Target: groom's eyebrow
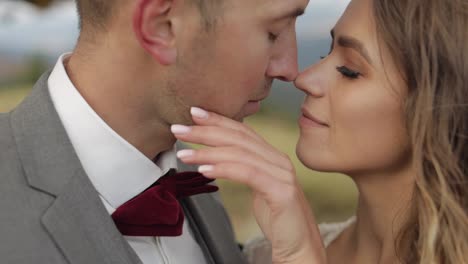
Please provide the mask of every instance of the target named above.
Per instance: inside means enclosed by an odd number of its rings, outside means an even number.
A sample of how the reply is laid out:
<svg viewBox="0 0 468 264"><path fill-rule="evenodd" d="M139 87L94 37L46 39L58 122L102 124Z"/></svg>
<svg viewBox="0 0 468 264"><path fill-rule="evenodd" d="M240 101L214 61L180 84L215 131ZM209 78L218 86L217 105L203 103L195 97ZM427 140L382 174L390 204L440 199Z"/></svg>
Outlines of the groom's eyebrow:
<svg viewBox="0 0 468 264"><path fill-rule="evenodd" d="M284 14L279 17L279 20L291 18L295 18L301 16L305 14L305 8L300 7L296 7L298 8L291 10L288 12Z"/></svg>

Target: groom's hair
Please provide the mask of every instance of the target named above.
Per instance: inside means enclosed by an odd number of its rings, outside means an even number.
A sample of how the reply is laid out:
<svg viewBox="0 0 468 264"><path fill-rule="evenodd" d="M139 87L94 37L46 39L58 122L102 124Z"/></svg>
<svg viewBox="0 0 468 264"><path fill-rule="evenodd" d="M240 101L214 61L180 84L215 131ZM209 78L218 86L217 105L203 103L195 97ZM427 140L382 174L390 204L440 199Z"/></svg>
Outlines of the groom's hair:
<svg viewBox="0 0 468 264"><path fill-rule="evenodd" d="M118 10L122 0L75 0L76 2L79 18L79 26L81 31L85 25L95 29L105 30L110 17L115 14ZM218 13L222 11L220 9L221 3L226 0L188 0L188 2L197 6L202 16L204 24L207 29L214 26Z"/></svg>

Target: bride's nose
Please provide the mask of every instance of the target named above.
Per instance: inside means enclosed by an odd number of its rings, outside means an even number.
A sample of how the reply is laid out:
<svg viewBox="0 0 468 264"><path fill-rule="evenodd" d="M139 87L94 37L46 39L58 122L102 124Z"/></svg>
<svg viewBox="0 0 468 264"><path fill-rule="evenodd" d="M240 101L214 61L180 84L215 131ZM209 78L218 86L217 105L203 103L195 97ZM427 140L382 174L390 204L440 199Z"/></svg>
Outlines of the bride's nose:
<svg viewBox="0 0 468 264"><path fill-rule="evenodd" d="M298 75L294 81L294 85L299 89L311 96L316 97L323 97L325 94L324 79L325 81L325 73L320 73L319 68L315 66L311 66L302 72L298 74Z"/></svg>

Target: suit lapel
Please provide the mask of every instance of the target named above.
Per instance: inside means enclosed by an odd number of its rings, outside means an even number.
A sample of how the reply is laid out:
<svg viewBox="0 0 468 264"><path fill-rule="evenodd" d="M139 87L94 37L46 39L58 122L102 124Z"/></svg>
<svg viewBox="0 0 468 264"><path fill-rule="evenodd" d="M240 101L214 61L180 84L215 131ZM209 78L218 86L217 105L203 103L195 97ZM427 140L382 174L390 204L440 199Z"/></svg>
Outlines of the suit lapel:
<svg viewBox="0 0 468 264"><path fill-rule="evenodd" d="M247 263L238 246L235 242L236 241L231 228L229 220L225 214L224 209L213 197L208 194L203 194L187 198L183 200L184 205L190 213L192 222L191 225L198 229L199 236L198 240L202 240L209 252L206 252L215 263L232 264L238 264Z"/></svg>
<svg viewBox="0 0 468 264"><path fill-rule="evenodd" d="M44 213L41 220L47 231L70 263L141 263L137 256L117 230L90 181L84 171L55 110L48 91L47 82L50 72L43 75L33 89L31 93L11 115L11 122L20 158L22 162L28 183L31 187L48 194L55 198L52 204Z"/></svg>
<svg viewBox="0 0 468 264"><path fill-rule="evenodd" d="M213 194L202 194L188 197L183 199L182 203L189 222L196 238L202 248L209 263L238 264L247 263L236 242L231 224L228 216L219 198L217 197L218 193ZM178 166L180 171L193 171L197 169L179 162ZM184 148L181 144L178 148Z"/></svg>
<svg viewBox="0 0 468 264"><path fill-rule="evenodd" d="M105 209L90 182L86 180L87 177L83 170L78 170L65 187L66 191L57 197L52 205L45 213L42 218L42 222L45 227L61 249L64 254L71 263L140 263L138 258L125 240L115 228L114 224Z"/></svg>

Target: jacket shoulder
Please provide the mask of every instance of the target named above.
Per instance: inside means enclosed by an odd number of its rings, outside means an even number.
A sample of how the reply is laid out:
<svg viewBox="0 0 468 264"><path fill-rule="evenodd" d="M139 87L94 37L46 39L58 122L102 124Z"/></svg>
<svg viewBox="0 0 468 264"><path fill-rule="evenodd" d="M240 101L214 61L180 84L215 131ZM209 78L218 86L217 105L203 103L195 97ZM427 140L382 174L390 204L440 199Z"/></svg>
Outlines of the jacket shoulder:
<svg viewBox="0 0 468 264"><path fill-rule="evenodd" d="M10 113L0 113L0 150L1 148L0 155L0 171L3 171L12 161L12 159L17 159L17 153L16 149L13 135L10 120Z"/></svg>

